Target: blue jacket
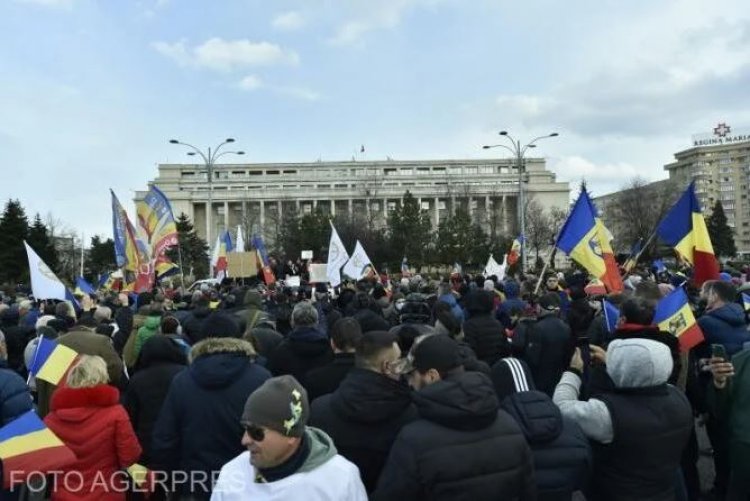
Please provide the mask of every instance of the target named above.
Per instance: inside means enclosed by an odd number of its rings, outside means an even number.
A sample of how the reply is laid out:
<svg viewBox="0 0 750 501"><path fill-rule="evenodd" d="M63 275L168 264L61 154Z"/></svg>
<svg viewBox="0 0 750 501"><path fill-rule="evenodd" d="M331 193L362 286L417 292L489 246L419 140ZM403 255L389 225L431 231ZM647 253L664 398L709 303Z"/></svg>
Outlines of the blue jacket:
<svg viewBox="0 0 750 501"><path fill-rule="evenodd" d="M33 404L32 397L24 380L15 371L8 369L6 361L0 361L0 426L4 426L22 414L33 409Z"/></svg>
<svg viewBox="0 0 750 501"><path fill-rule="evenodd" d="M155 425L152 437L151 458L154 469L205 472L209 478L227 462L245 450L241 443L243 432L240 420L247 397L271 376L268 371L252 361L253 351L248 341L232 338L206 338L191 349L192 364L174 377ZM188 485L179 486L180 492L188 492Z"/></svg>
<svg viewBox="0 0 750 501"><path fill-rule="evenodd" d="M462 309L458 304L454 294L450 293L439 296L438 300L446 303L451 306L451 310L453 314L457 321L461 324L464 322L465 318L464 313Z"/></svg>
<svg viewBox="0 0 750 501"><path fill-rule="evenodd" d="M724 346L729 357L740 351L743 347L743 343L750 342L750 334L747 330L747 325L745 321L745 316L741 306L735 303L729 303L721 307L706 313L698 319L698 323L704 335L705 340L708 345L713 344L720 344Z"/></svg>

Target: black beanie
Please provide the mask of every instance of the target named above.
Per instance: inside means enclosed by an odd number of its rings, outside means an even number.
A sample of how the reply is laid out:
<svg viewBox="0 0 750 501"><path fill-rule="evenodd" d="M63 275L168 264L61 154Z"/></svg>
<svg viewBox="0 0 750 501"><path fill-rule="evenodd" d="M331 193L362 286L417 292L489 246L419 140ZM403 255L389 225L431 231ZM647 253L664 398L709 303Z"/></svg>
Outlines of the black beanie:
<svg viewBox="0 0 750 501"><path fill-rule="evenodd" d="M506 397L518 392L535 390L533 378L529 368L525 362L517 358L507 357L500 360L493 365L490 375L498 397L501 401Z"/></svg>
<svg viewBox="0 0 750 501"><path fill-rule="evenodd" d="M204 319L201 326L201 336L203 340L210 337L236 338L240 338L240 327L238 321L232 316L223 312L214 312Z"/></svg>

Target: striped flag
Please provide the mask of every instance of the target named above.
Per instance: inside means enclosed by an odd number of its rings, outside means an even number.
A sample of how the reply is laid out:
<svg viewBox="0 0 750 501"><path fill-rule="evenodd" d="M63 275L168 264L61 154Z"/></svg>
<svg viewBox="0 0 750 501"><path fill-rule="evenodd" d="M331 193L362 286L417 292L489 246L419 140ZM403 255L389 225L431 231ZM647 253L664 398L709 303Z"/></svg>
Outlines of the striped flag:
<svg viewBox="0 0 750 501"><path fill-rule="evenodd" d="M660 330L671 333L677 337L682 351L687 351L704 340L703 334L697 323L693 313L689 305L687 295L683 288L679 288L663 298L657 305L653 323L658 325Z"/></svg>

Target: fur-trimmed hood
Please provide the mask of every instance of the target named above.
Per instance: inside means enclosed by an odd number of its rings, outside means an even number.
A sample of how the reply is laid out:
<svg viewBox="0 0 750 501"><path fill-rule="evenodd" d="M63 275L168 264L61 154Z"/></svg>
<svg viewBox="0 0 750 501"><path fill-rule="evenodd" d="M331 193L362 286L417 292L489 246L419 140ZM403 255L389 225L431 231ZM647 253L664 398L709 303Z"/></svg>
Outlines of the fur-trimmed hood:
<svg viewBox="0 0 750 501"><path fill-rule="evenodd" d="M251 366L255 357L255 352L251 344L247 341L235 338L208 338L193 346L190 355L190 361L189 374L198 385L204 388L213 390L227 387L239 379L242 373Z"/></svg>
<svg viewBox="0 0 750 501"><path fill-rule="evenodd" d="M203 340L195 344L191 349L189 359L191 364L199 357L207 355L223 353L236 354L243 354L250 358L255 358L257 355L251 343L242 339L232 338L221 338L211 337Z"/></svg>

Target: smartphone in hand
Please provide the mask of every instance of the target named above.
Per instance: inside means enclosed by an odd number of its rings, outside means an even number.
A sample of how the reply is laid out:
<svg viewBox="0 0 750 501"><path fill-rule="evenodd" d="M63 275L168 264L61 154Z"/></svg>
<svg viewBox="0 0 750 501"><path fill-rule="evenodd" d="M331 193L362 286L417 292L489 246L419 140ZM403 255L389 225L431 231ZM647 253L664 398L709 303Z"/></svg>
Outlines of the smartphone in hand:
<svg viewBox="0 0 750 501"><path fill-rule="evenodd" d="M720 358L724 360L724 361L728 361L728 357L724 345L720 344L712 344L711 346L712 354L712 358Z"/></svg>

